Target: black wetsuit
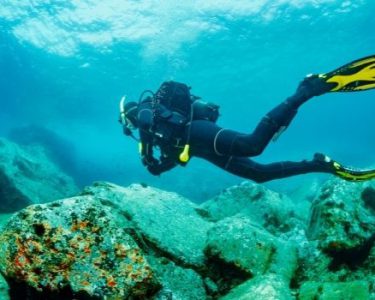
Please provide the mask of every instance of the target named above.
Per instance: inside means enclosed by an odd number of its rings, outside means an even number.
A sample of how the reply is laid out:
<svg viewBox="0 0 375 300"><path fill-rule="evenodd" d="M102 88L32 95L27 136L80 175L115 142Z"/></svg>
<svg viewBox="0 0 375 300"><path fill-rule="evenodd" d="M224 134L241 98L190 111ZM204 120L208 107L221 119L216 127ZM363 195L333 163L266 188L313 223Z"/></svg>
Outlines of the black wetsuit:
<svg viewBox="0 0 375 300"><path fill-rule="evenodd" d="M287 161L265 164L260 164L248 158L261 154L277 132L288 126L296 114L299 106L312 97L303 89L298 89L296 93L269 112L260 122L252 133L246 134L223 128L212 122L204 120L197 120L182 128L172 126L172 129L168 127L168 122L154 122L151 103L143 103L139 108L138 118L142 148L143 162L152 174L158 175L181 163L179 158L187 139L189 129L190 131L189 145L191 157L200 157L231 173L254 181L258 183L305 173L318 172L330 172L321 164L315 160L295 162ZM159 161L154 158L152 150L153 146L159 146L162 155ZM160 137L166 132L167 138Z"/></svg>

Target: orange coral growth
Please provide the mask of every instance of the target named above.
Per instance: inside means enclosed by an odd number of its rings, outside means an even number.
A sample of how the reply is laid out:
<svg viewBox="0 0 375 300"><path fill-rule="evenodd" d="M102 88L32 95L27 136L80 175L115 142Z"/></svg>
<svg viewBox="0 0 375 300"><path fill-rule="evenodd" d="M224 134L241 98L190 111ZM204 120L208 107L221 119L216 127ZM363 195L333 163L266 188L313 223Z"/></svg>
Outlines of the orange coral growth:
<svg viewBox="0 0 375 300"><path fill-rule="evenodd" d="M87 281L83 281L80 283L84 286L87 286L91 284Z"/></svg>
<svg viewBox="0 0 375 300"><path fill-rule="evenodd" d="M42 252L43 247L42 244L39 243L33 240L28 240L27 242L27 246L31 248L35 251L38 252Z"/></svg>
<svg viewBox="0 0 375 300"><path fill-rule="evenodd" d="M22 270L25 266L25 265L30 263L29 259L23 254L25 253L18 253L15 258L14 261L14 265L18 268L22 268Z"/></svg>
<svg viewBox="0 0 375 300"><path fill-rule="evenodd" d="M110 287L115 287L117 284L115 281L112 276L109 276L107 279L107 285Z"/></svg>
<svg viewBox="0 0 375 300"><path fill-rule="evenodd" d="M87 221L76 221L72 224L71 229L73 231L77 231L79 229L81 230L86 228L87 226L88 228L89 221L85 220Z"/></svg>
<svg viewBox="0 0 375 300"><path fill-rule="evenodd" d="M88 227L89 221L82 221L78 223L78 225L80 229L84 229L84 228Z"/></svg>

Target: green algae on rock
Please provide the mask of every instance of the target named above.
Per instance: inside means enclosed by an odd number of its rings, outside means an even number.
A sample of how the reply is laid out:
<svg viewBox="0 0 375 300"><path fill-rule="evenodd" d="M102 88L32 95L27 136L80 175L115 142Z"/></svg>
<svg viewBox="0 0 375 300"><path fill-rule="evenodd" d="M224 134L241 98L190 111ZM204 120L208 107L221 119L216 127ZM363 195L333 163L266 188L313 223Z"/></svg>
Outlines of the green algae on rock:
<svg viewBox="0 0 375 300"><path fill-rule="evenodd" d="M227 218L219 222L209 231L207 241L206 256L225 261L225 263L230 264L243 271L247 272L250 278L268 273L276 273L289 284L295 270L297 262L297 255L295 247L273 236L263 229L255 225L245 216L234 216L236 217Z"/></svg>
<svg viewBox="0 0 375 300"><path fill-rule="evenodd" d="M329 180L322 188L313 203L308 235L310 242L299 247L300 257L299 267L294 281L302 286L301 293L307 299L322 299L319 292L325 287L329 287L325 294L326 299L335 299L329 291L335 290L336 295L346 295L343 291L353 283L362 282L368 291L362 299L375 299L375 258L375 236L374 232L375 216L364 200L364 191L370 192L368 188L374 184L370 183L349 183L338 180ZM348 298L341 296L336 299L357 299L356 297ZM367 193L367 197L373 197ZM357 287L356 283L353 288Z"/></svg>
<svg viewBox="0 0 375 300"><path fill-rule="evenodd" d="M288 284L286 284L284 280L279 278L277 275L270 274L270 275L259 276L253 279L249 280L233 289L230 293L225 296L220 298L220 300L248 300L252 299L265 300L292 300L293 298L290 292Z"/></svg>
<svg viewBox="0 0 375 300"><path fill-rule="evenodd" d="M1 274L0 275L0 299L3 300L9 300L9 287L7 283Z"/></svg>
<svg viewBox="0 0 375 300"><path fill-rule="evenodd" d="M318 197L314 200L311 211L311 216L308 231L308 235L311 240L318 240L320 248L327 253L335 253L361 247L375 232L375 219L371 212L364 207L361 197L364 188L364 184L345 182L341 180L333 180L326 183L322 188Z"/></svg>
<svg viewBox="0 0 375 300"><path fill-rule="evenodd" d="M364 281L355 281L351 282L305 282L302 286L299 293L298 300L313 300L317 299L326 300L367 300L371 299L369 292L369 286L368 282Z"/></svg>
<svg viewBox="0 0 375 300"><path fill-rule="evenodd" d="M216 221L239 214L246 215L261 226L265 228L271 233L276 234L289 231L295 227L303 227L305 221L306 215L300 214L295 210L294 205L290 198L284 195L272 191L261 185L245 181L240 184L227 189L215 197L203 203L200 207L206 214L207 220ZM299 202L303 202L302 198Z"/></svg>
<svg viewBox="0 0 375 300"><path fill-rule="evenodd" d="M130 235L126 232L127 224L126 220L110 207L101 201L89 196L82 196L44 204L30 206L14 215L8 223L0 236L0 270L8 278L14 281L24 283L25 290L30 286L35 293L58 293L64 290L70 290L72 295L79 293L85 293L92 297L119 299L131 297L143 297L156 291L159 286L151 268L141 250Z"/></svg>
<svg viewBox="0 0 375 300"><path fill-rule="evenodd" d="M182 300L188 299L191 300L199 300L206 299L206 292L204 287L204 283L200 275L192 269L184 268L177 265L172 261L165 259L167 258L147 256L148 261L155 273L158 277L163 288L154 296L153 300L171 299Z"/></svg>

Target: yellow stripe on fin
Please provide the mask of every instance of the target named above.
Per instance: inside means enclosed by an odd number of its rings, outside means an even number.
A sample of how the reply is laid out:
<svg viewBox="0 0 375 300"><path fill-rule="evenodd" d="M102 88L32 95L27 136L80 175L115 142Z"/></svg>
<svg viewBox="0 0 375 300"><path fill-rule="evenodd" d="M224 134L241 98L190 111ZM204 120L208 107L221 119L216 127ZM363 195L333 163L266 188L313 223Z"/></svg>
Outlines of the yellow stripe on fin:
<svg viewBox="0 0 375 300"><path fill-rule="evenodd" d="M336 174L340 176L342 178L347 180L356 181L361 181L370 180L375 178L375 171L367 173L368 174L354 174L343 171L337 171Z"/></svg>
<svg viewBox="0 0 375 300"><path fill-rule="evenodd" d="M336 83L337 85L335 88L331 89L331 92L340 91L340 90L345 91L346 88L351 91L361 90L365 90L375 88L375 62L360 70L356 73L349 75L335 75L326 80L327 83ZM358 86L353 87L346 87L352 83L354 83Z"/></svg>

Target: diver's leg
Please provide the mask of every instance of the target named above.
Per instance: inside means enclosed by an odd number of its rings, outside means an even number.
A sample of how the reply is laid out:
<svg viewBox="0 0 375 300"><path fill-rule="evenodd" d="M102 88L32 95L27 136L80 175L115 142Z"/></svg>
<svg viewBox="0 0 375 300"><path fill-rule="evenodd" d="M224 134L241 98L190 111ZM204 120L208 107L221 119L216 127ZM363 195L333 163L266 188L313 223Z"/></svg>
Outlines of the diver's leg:
<svg viewBox="0 0 375 300"><path fill-rule="evenodd" d="M310 98L326 93L326 86L322 86L322 80L317 77L308 77L302 81L297 89L296 93L288 98L265 115L251 134L243 134L230 130L223 129L218 132L215 138L215 151L220 154L224 155L245 156L256 156L262 153L271 140L276 138L279 134L287 128L297 113L298 108Z"/></svg>
<svg viewBox="0 0 375 300"><path fill-rule="evenodd" d="M304 103L315 96L319 96L324 94L328 92L332 87L332 86L326 83L324 79L323 79L317 75L309 75L302 80L296 90L295 94L286 99L285 102L289 104L296 109L297 109Z"/></svg>
<svg viewBox="0 0 375 300"><path fill-rule="evenodd" d="M312 160L305 160L298 162L286 161L267 164L260 164L246 157L227 156L217 155L215 152L210 154L199 155L199 157L203 158L221 168L235 175L252 180L258 183L309 173L326 173L334 175L348 181L365 181L375 179L375 169L360 170L346 167L335 161L325 155L317 152Z"/></svg>
<svg viewBox="0 0 375 300"><path fill-rule="evenodd" d="M235 175L260 183L277 179L303 174L316 172L327 173L333 173L332 169L314 159L310 161L305 161L297 162L287 161L268 164L259 164L248 158L244 157L226 156L214 156L216 157L205 158L209 161Z"/></svg>
<svg viewBox="0 0 375 300"><path fill-rule="evenodd" d="M243 157L260 155L272 139L277 136L278 133L287 127L297 113L297 110L287 103L283 102L276 107L263 117L251 134L242 134L232 130L227 129L223 129L218 132L214 140L214 146L216 153L224 155L243 156Z"/></svg>

